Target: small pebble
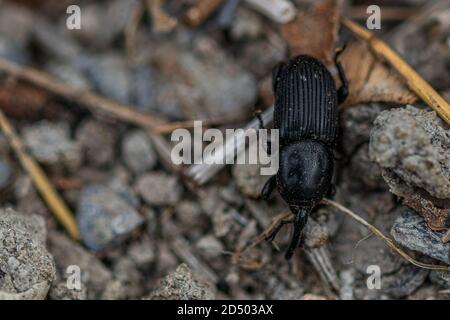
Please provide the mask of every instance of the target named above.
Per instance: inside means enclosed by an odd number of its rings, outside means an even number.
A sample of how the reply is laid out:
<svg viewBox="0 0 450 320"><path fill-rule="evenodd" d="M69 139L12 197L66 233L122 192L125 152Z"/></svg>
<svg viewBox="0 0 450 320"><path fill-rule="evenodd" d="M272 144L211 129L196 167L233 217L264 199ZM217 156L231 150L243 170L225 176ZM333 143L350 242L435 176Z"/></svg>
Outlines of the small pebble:
<svg viewBox="0 0 450 320"><path fill-rule="evenodd" d="M158 288L150 294L149 299L160 300L211 300L216 296L213 290L213 286L204 280L200 280L196 275L195 276L186 264L182 264L173 272L168 274L161 282Z"/></svg>
<svg viewBox="0 0 450 320"><path fill-rule="evenodd" d="M46 65L45 68L49 74L55 77L60 80L64 83L73 88L79 90L89 90L91 85L84 75L76 68L72 65L59 62L52 61Z"/></svg>
<svg viewBox="0 0 450 320"><path fill-rule="evenodd" d="M6 38L2 37L0 37L0 57L18 64L25 65L29 63L29 58L27 52L22 48L18 45Z"/></svg>
<svg viewBox="0 0 450 320"><path fill-rule="evenodd" d="M154 111L155 107L155 100L156 96L155 87L155 76L153 70L147 65L140 65L135 68L134 73L134 94L135 104L139 111L144 112Z"/></svg>
<svg viewBox="0 0 450 320"><path fill-rule="evenodd" d="M261 175L261 166L257 164L237 164L233 166L232 172L234 180L239 190L245 195L249 197L256 198L260 198L261 191L264 185L271 176Z"/></svg>
<svg viewBox="0 0 450 320"><path fill-rule="evenodd" d="M125 60L119 54L108 54L103 56L93 57L87 57L80 61L79 66L85 73L96 89L104 96L122 103L129 104L132 102L132 78L130 70L127 65Z"/></svg>
<svg viewBox="0 0 450 320"><path fill-rule="evenodd" d="M375 161L385 170L391 171L408 185L425 189L433 196L443 199L450 198L450 178L447 173L450 165L450 130L445 130L441 121L434 112L425 111L411 106L405 108L398 108L383 112L377 118L371 133L369 153L371 158Z"/></svg>
<svg viewBox="0 0 450 320"><path fill-rule="evenodd" d="M134 130L127 133L122 142L122 155L124 162L131 171L138 176L152 169L156 166L157 162L157 155L155 151L152 143L147 134L142 130Z"/></svg>
<svg viewBox="0 0 450 320"><path fill-rule="evenodd" d="M78 243L70 239L64 234L57 231L50 231L48 240L49 250L55 258L56 265L62 279L66 279L70 275L67 271L68 266L79 266L81 273L81 290L86 292L88 299L99 299L107 286L112 281L113 276L110 270L94 255L88 251Z"/></svg>
<svg viewBox="0 0 450 320"><path fill-rule="evenodd" d="M391 233L394 238L398 243L407 248L421 253L427 256L434 258L450 265L450 242L444 243L442 239L445 233L441 232L435 232L428 228L423 218L410 209L405 209L400 216L395 222L392 228Z"/></svg>
<svg viewBox="0 0 450 320"><path fill-rule="evenodd" d="M116 131L114 127L99 121L90 119L87 119L78 126L76 133L76 140L81 149L88 164L98 167L103 167L112 163L114 159L116 140Z"/></svg>
<svg viewBox="0 0 450 320"><path fill-rule="evenodd" d="M81 154L79 146L76 143L70 136L70 129L68 124L63 122L51 122L44 120L24 128L23 133L24 142L37 161L49 166L61 166L73 170L77 169L81 163Z"/></svg>
<svg viewBox="0 0 450 320"><path fill-rule="evenodd" d="M205 259L213 259L223 254L224 247L223 246L222 242L221 242L215 237L211 235L208 235L203 237L197 241L195 245L196 247Z"/></svg>
<svg viewBox="0 0 450 320"><path fill-rule="evenodd" d="M46 231L45 223L41 216L33 215L25 215L10 209L0 210L0 244L2 244L0 252L0 300L9 299L27 300L32 299L45 299L49 290L51 284L55 278L56 274L54 261L52 256L45 247Z"/></svg>
<svg viewBox="0 0 450 320"><path fill-rule="evenodd" d="M81 287L81 289L80 290L74 289L69 289L67 285L67 281L62 281L58 283L51 286L49 293L49 298L52 300L86 300L87 298L87 292L86 287Z"/></svg>
<svg viewBox="0 0 450 320"><path fill-rule="evenodd" d="M146 174L139 178L136 185L136 189L147 204L156 206L175 205L181 198L182 192L183 190L181 184L175 176L170 176L162 172L155 172Z"/></svg>
<svg viewBox="0 0 450 320"><path fill-rule="evenodd" d="M80 229L81 239L90 250L97 251L103 249L107 246L121 242L133 231L143 223L143 219L132 206L117 194L110 189L101 186L91 185L84 187L80 194L78 203L77 216L78 225Z"/></svg>

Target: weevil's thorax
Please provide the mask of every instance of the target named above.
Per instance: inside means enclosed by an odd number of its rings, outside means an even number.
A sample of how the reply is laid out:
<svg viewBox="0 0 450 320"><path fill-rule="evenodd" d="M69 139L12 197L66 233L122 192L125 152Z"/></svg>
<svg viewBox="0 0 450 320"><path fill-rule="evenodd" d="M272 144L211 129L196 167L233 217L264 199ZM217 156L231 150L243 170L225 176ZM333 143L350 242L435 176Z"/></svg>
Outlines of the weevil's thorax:
<svg viewBox="0 0 450 320"><path fill-rule="evenodd" d="M279 169L277 175L277 179L278 189L283 199L291 206L301 206L314 207L327 193L331 184L334 163L332 154L327 146L322 142L315 140L307 140L291 144L281 147Z"/></svg>
<svg viewBox="0 0 450 320"><path fill-rule="evenodd" d="M330 146L334 146L337 133L337 92L334 80L327 68L318 60L309 56L302 55L290 60L279 68L274 80L275 107L274 120L274 126L280 130L280 145L287 144L306 139L319 140Z"/></svg>

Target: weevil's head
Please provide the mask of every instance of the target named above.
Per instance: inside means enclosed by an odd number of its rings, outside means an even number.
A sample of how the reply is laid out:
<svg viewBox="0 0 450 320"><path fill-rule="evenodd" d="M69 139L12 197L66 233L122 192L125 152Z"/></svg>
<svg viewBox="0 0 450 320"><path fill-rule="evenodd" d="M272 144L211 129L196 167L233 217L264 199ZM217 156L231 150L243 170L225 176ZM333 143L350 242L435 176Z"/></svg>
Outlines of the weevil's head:
<svg viewBox="0 0 450 320"><path fill-rule="evenodd" d="M281 148L280 155L279 169L277 175L277 180L279 192L282 197L290 206L313 207L327 194L331 186L334 165L332 153L327 146L319 141L313 140L306 140L285 145Z"/></svg>

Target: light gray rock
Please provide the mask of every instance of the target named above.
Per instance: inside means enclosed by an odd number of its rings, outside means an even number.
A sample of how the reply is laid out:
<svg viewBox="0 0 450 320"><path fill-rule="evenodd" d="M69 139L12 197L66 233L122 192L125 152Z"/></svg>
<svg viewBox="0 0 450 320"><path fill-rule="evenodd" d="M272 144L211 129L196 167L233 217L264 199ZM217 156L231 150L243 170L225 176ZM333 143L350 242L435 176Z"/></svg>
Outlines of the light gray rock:
<svg viewBox="0 0 450 320"><path fill-rule="evenodd" d="M81 287L81 289L80 290L70 289L68 288L67 283L66 281L62 281L53 285L50 289L49 294L49 298L52 300L86 300L87 298L87 291L85 286Z"/></svg>
<svg viewBox="0 0 450 320"><path fill-rule="evenodd" d="M54 261L52 256L47 250L45 246L46 233L45 222L40 216L34 215L25 215L10 209L0 210L0 299L24 300L33 299L45 299L56 274Z"/></svg>
<svg viewBox="0 0 450 320"><path fill-rule="evenodd" d="M224 248L223 244L215 237L211 235L208 235L201 238L197 241L195 245L198 250L205 259L213 259L223 254Z"/></svg>
<svg viewBox="0 0 450 320"><path fill-rule="evenodd" d="M157 163L157 156L154 149L153 145L147 134L142 130L134 130L126 134L123 140L122 145L122 151L123 159L128 168L132 170L134 174L139 175L144 173L149 170L153 169Z"/></svg>
<svg viewBox="0 0 450 320"><path fill-rule="evenodd" d="M88 163L97 167L107 166L114 161L114 155L116 144L116 131L114 127L96 120L89 119L82 122L78 127L76 133L76 139Z"/></svg>
<svg viewBox="0 0 450 320"><path fill-rule="evenodd" d="M123 241L128 235L142 224L144 220L132 206L117 194L110 189L96 185L91 185L84 188L80 193L77 212L77 219L80 232L81 238L88 248L95 251L103 249L108 246Z"/></svg>
<svg viewBox="0 0 450 320"><path fill-rule="evenodd" d="M104 48L110 45L125 29L130 16L134 9L137 2L137 0L113 0L106 4L93 2L83 5L82 12L83 16L82 23L82 29L78 30L73 30L77 37L86 43L96 48ZM66 19L63 19L62 24L66 24Z"/></svg>
<svg viewBox="0 0 450 320"><path fill-rule="evenodd" d="M79 64L80 68L85 72L87 76L99 93L107 97L129 105L132 101L132 78L131 71L126 62L119 54L110 53L104 55L84 58Z"/></svg>
<svg viewBox="0 0 450 320"><path fill-rule="evenodd" d="M255 198L259 198L263 187L266 182L271 176L261 175L261 166L258 164L235 164L233 167L232 172L234 180L239 190L245 195L249 197Z"/></svg>
<svg viewBox="0 0 450 320"><path fill-rule="evenodd" d="M450 169L450 130L446 130L435 113L418 109L411 106L394 109L381 113L374 123L374 127L371 133L369 156L380 165L384 171L392 172L409 186L423 188L433 196L441 199L450 198L450 177L448 173Z"/></svg>
<svg viewBox="0 0 450 320"><path fill-rule="evenodd" d="M23 131L24 142L37 161L49 166L61 166L73 170L79 167L81 163L81 154L80 149L74 140L71 139L69 126L67 123L59 122L51 122L44 120L26 127Z"/></svg>
<svg viewBox="0 0 450 320"><path fill-rule="evenodd" d="M0 57L18 64L26 65L25 64L29 63L29 57L25 50L19 45L6 38L2 37L0 37Z"/></svg>
<svg viewBox="0 0 450 320"><path fill-rule="evenodd" d="M163 299L164 300L212 300L215 296L212 285L194 275L190 269L185 264L181 264L175 271L167 275L161 282L159 288L152 292L149 298L157 300Z"/></svg>
<svg viewBox="0 0 450 320"><path fill-rule="evenodd" d="M71 87L78 90L89 90L91 86L89 82L83 74L77 68L70 64L53 61L50 61L45 67L49 74L55 77Z"/></svg>
<svg viewBox="0 0 450 320"><path fill-rule="evenodd" d="M67 271L69 266L79 266L81 274L81 290L86 291L87 299L99 299L102 295L109 283L114 280L113 275L100 260L77 243L73 241L60 232L53 231L49 233L49 250L54 256L57 268L61 278L64 283L67 278L70 275ZM75 293L67 293L56 288L55 297L79 295Z"/></svg>
<svg viewBox="0 0 450 320"><path fill-rule="evenodd" d="M161 112L167 112L167 101L180 113L177 117L184 117L194 119L230 115L252 110L257 94L257 85L254 76L242 68L213 41L205 37L195 41L201 49L195 54L192 49L188 50L180 46L166 45L156 48L154 59L155 63L162 66L157 88L158 95L157 103ZM173 69L178 71L175 75ZM227 68L223 68L226 64Z"/></svg>
<svg viewBox="0 0 450 320"><path fill-rule="evenodd" d="M171 205L175 205L181 199L182 193L182 187L176 176L170 176L162 172L155 172L153 173L149 173L139 178L136 184L136 189L146 203L156 206Z"/></svg>
<svg viewBox="0 0 450 320"><path fill-rule="evenodd" d="M450 242L444 243L442 240L445 232L436 232L429 229L426 224L423 218L418 215L413 211L409 209L405 209L400 216L395 222L392 228L391 233L395 240L400 244L412 250L417 251L427 256L434 258L450 265Z"/></svg>

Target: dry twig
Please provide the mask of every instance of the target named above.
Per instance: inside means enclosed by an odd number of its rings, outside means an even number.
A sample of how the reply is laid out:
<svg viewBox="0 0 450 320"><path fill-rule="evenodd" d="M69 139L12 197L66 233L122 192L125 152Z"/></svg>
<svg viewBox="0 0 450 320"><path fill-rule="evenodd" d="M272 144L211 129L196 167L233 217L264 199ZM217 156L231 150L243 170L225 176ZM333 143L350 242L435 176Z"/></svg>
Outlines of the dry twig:
<svg viewBox="0 0 450 320"><path fill-rule="evenodd" d="M186 23L193 27L196 27L200 25L209 17L216 11L223 2L223 0L199 0L197 4L186 11L185 17Z"/></svg>
<svg viewBox="0 0 450 320"><path fill-rule="evenodd" d="M45 73L29 67L23 67L19 65L0 58L0 70L5 72L9 75L28 82L43 88L54 94L62 97L68 100L74 101L89 108L94 111L104 112L114 117L130 123L150 129L152 131L156 130L157 126L165 124L167 122L158 116L152 114L139 112L135 110L131 107L100 96L88 91L81 91L68 86L60 81L51 77Z"/></svg>
<svg viewBox="0 0 450 320"><path fill-rule="evenodd" d="M407 253L400 248L394 244L393 240L385 236L381 231L353 212L340 204L336 202L329 199L323 199L322 202L324 204L329 205L348 215L359 223L367 228L376 236L383 241L386 245L397 253L403 258L407 261L416 266L424 269L444 271L450 272L450 267L436 265L426 264L416 260L408 255Z"/></svg>
<svg viewBox="0 0 450 320"><path fill-rule="evenodd" d="M31 178L36 188L55 216L60 222L74 240L79 240L79 232L77 224L70 210L60 197L42 169L36 161L25 151L25 147L17 134L2 111L0 109L0 127L17 156L22 166Z"/></svg>
<svg viewBox="0 0 450 320"><path fill-rule="evenodd" d="M391 48L388 45L366 29L346 18L341 18L342 24L350 30L357 36L368 43L372 51L379 57L384 59L389 62L406 81L411 90L415 92L426 103L445 121L450 125L450 106L430 85Z"/></svg>

